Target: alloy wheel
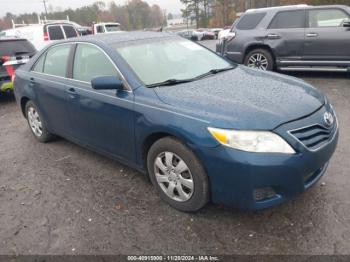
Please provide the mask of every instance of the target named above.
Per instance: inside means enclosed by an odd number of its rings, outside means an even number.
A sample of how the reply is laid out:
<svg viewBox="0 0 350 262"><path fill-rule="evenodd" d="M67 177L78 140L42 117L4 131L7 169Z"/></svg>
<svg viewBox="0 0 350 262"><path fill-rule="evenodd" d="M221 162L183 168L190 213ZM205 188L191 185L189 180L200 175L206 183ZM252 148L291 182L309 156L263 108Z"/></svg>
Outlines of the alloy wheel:
<svg viewBox="0 0 350 262"><path fill-rule="evenodd" d="M267 70L269 65L268 63L268 59L263 54L259 53L254 53L256 54L251 55L248 60L247 66L249 67L258 69L266 71Z"/></svg>
<svg viewBox="0 0 350 262"><path fill-rule="evenodd" d="M28 120L30 126L35 136L40 137L42 136L43 132L42 127L42 123L39 115L36 109L32 107L29 107L27 112Z"/></svg>
<svg viewBox="0 0 350 262"><path fill-rule="evenodd" d="M194 191L194 181L190 170L186 163L180 157L175 154L171 152L163 152L157 156L154 163L154 171L156 180L158 184L163 191L167 196L173 200L180 202L184 202L189 200L192 196Z"/></svg>

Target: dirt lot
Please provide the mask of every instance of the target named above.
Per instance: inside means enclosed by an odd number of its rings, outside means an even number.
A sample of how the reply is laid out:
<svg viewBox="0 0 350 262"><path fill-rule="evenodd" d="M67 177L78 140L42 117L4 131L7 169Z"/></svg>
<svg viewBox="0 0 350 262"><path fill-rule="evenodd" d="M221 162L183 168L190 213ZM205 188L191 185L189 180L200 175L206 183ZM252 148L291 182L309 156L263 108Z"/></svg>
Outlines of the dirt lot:
<svg viewBox="0 0 350 262"><path fill-rule="evenodd" d="M341 129L339 146L327 173L317 185L296 199L275 208L255 213L248 213L210 204L197 214L185 214L172 209L160 200L145 176L116 162L91 152L62 139L48 144L37 143L33 137L13 98L0 98L0 254L194 254L350 254L350 76L342 74L297 74L326 93L337 111Z"/></svg>

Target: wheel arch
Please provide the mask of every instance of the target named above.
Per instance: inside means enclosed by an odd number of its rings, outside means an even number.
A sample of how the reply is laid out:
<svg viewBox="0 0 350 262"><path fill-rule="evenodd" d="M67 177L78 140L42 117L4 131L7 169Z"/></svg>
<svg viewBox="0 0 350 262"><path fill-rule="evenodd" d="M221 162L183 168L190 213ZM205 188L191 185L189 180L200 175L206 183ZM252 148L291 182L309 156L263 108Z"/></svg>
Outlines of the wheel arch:
<svg viewBox="0 0 350 262"><path fill-rule="evenodd" d="M147 156L150 149L154 143L161 139L166 137L170 137L174 138L178 140L187 146L188 146L188 143L186 143L184 138L171 132L167 131L156 131L149 134L143 139L141 149L141 154L140 159L144 168L147 169Z"/></svg>
<svg viewBox="0 0 350 262"><path fill-rule="evenodd" d="M23 96L20 101L21 110L24 117L26 118L26 114L25 109L26 105L30 99L28 97L24 96Z"/></svg>

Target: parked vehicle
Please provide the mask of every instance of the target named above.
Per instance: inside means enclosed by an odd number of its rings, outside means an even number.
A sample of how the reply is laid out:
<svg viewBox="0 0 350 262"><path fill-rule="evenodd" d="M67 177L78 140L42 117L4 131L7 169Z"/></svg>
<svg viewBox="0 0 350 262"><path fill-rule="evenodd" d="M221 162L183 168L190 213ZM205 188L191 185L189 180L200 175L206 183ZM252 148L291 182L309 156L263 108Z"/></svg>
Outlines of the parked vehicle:
<svg viewBox="0 0 350 262"><path fill-rule="evenodd" d="M297 6L276 7L248 10L239 20L232 30L232 34L229 38L226 44L225 51L226 56L237 63L242 63L250 67L258 68L264 70L271 70L276 69L284 71L349 71L350 63L350 7L338 5L321 6L295 5Z"/></svg>
<svg viewBox="0 0 350 262"><path fill-rule="evenodd" d="M40 50L47 45L53 42L53 41L62 40L78 36L79 35L77 31L73 25L68 21L40 21L40 24L22 25L14 25L14 29L5 30L6 36L16 37L21 38L27 39L29 41L34 45L37 50Z"/></svg>
<svg viewBox="0 0 350 262"><path fill-rule="evenodd" d="M231 29L226 29L221 31L220 31L218 35L218 40L222 40L230 33Z"/></svg>
<svg viewBox="0 0 350 262"><path fill-rule="evenodd" d="M119 32L121 32L120 25L120 23L108 22L110 23L97 23L93 25L93 34L114 33Z"/></svg>
<svg viewBox="0 0 350 262"><path fill-rule="evenodd" d="M203 36L201 40L215 40L216 38L216 37L215 33L208 29L201 28L196 31L203 33Z"/></svg>
<svg viewBox="0 0 350 262"><path fill-rule="evenodd" d="M8 93L12 92L13 88L12 80L13 80L15 70L20 66L24 64L29 61L29 58L33 56L36 52L35 48L31 43L24 39L12 38L4 37L0 37L0 95L4 93Z"/></svg>
<svg viewBox="0 0 350 262"><path fill-rule="evenodd" d="M87 35L92 34L92 28L87 26L83 26L75 22L70 21L69 23L74 26L77 31L79 36L83 36Z"/></svg>
<svg viewBox="0 0 350 262"><path fill-rule="evenodd" d="M16 71L15 86L15 96L35 138L41 142L48 142L56 135L63 137L120 161L147 173L162 199L175 208L184 211L195 211L201 208L209 201L252 210L274 206L294 197L314 185L325 172L338 142L338 125L335 113L329 102L321 92L301 80L269 72L265 72L238 65L197 44L172 34L148 32L88 36L77 40L69 40L54 44L39 53L27 64Z"/></svg>
<svg viewBox="0 0 350 262"><path fill-rule="evenodd" d="M215 34L215 38L218 39L218 37L219 33L224 29L222 28L210 28L212 29L208 29Z"/></svg>
<svg viewBox="0 0 350 262"><path fill-rule="evenodd" d="M196 41L201 41L203 38L205 33L194 30L183 30L175 33L180 36L189 40Z"/></svg>

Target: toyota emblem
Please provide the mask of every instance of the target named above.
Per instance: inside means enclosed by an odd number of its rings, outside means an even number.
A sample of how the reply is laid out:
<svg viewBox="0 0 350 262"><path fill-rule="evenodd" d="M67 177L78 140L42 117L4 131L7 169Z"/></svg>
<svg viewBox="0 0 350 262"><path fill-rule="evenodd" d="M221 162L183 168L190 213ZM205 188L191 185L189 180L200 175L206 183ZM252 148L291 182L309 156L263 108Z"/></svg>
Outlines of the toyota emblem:
<svg viewBox="0 0 350 262"><path fill-rule="evenodd" d="M332 114L330 112L326 112L324 115L324 121L327 127L331 127L332 126L334 122L334 118Z"/></svg>

